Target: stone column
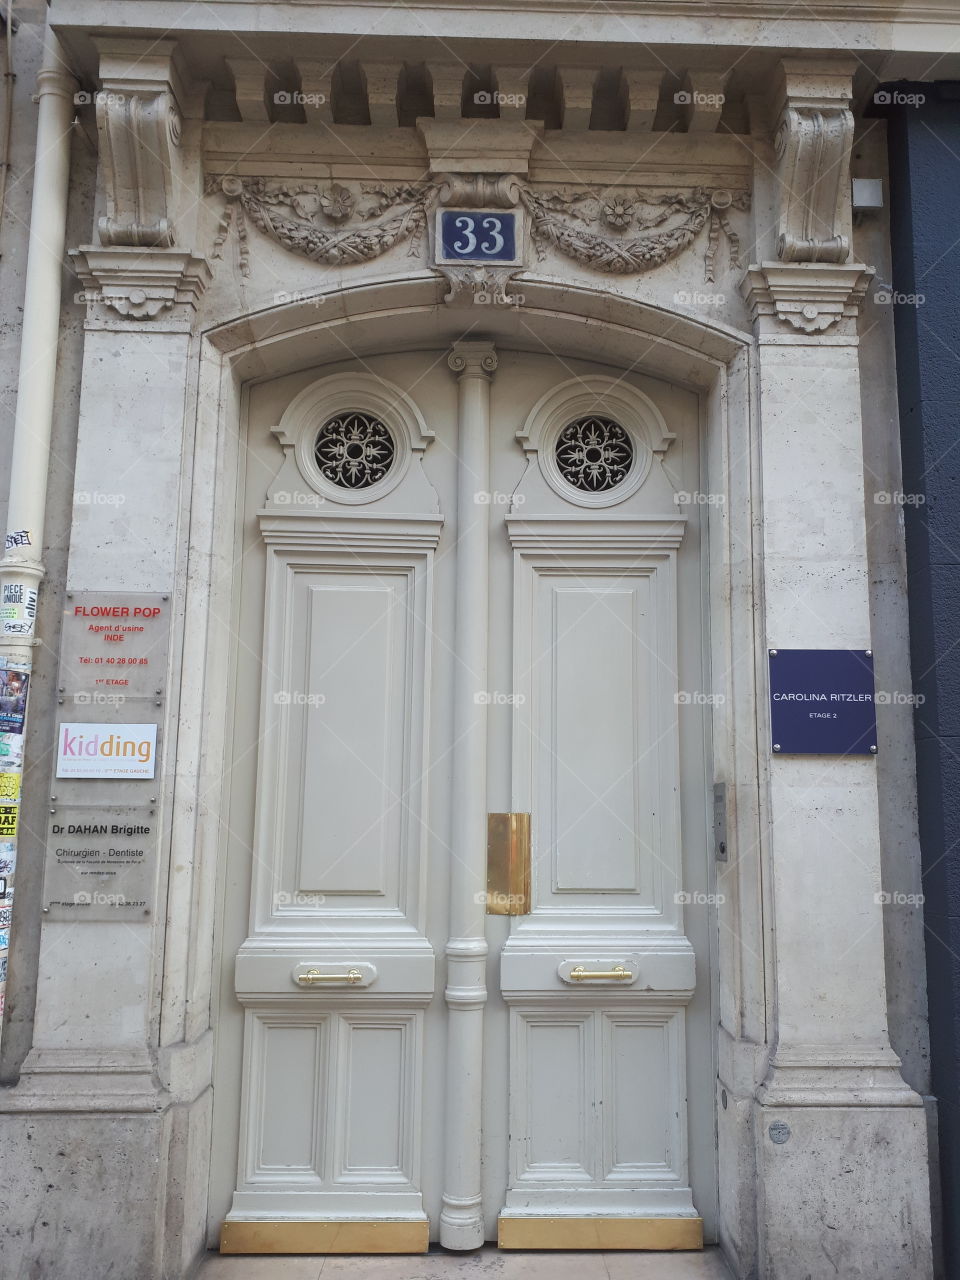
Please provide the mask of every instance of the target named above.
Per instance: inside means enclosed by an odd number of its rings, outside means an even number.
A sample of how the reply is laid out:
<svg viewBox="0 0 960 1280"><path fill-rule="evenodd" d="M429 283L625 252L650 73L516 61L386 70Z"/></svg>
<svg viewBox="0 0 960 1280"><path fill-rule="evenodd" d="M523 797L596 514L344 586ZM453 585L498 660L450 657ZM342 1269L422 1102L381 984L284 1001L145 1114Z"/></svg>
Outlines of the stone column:
<svg viewBox="0 0 960 1280"><path fill-rule="evenodd" d="M778 1280L806 1280L811 1274L882 1275L885 1280L923 1280L931 1271L926 1125L921 1098L903 1082L888 1036L882 929L878 802L875 761L869 757L776 756L766 729L759 735L767 750L767 852L773 980L770 1066L755 1098L754 1125L758 1179L759 1274ZM867 649L871 648L859 371L856 317L872 272L849 258L850 72L843 64L785 64L777 141L782 197L777 260L750 267L742 289L752 309L758 345L762 507L764 648Z"/></svg>

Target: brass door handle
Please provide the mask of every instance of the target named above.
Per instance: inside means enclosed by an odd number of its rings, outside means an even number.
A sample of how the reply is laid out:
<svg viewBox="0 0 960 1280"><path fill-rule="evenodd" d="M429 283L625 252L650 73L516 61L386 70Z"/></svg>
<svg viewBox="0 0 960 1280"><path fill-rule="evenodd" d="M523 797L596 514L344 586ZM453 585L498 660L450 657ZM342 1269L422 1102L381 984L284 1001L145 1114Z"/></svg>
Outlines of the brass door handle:
<svg viewBox="0 0 960 1280"><path fill-rule="evenodd" d="M318 983L337 983L344 982L353 986L362 981L363 975L359 968L351 968L345 973L322 973L317 969L309 969L304 973L296 974L296 982L301 985L312 985Z"/></svg>
<svg viewBox="0 0 960 1280"><path fill-rule="evenodd" d="M586 970L582 965L578 965L569 972L569 978L576 981L591 980L630 980L634 975L622 965L617 965L611 970Z"/></svg>

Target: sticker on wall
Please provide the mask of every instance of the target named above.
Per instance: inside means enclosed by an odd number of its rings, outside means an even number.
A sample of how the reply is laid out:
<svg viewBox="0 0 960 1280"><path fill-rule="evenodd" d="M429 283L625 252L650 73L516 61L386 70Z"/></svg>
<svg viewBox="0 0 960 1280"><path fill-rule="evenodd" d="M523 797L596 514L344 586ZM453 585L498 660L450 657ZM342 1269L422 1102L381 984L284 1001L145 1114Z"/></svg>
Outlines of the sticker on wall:
<svg viewBox="0 0 960 1280"><path fill-rule="evenodd" d="M29 673L10 663L0 668L0 731L6 734L22 735L23 731L29 682Z"/></svg>
<svg viewBox="0 0 960 1280"><path fill-rule="evenodd" d="M4 732L0 732L0 770L11 771L21 769L23 757L23 735Z"/></svg>
<svg viewBox="0 0 960 1280"><path fill-rule="evenodd" d="M58 733L56 778L140 779L147 780L155 778L157 723L60 723Z"/></svg>
<svg viewBox="0 0 960 1280"><path fill-rule="evenodd" d="M0 589L0 629L5 636L28 636L33 634L35 626L38 594L37 589L21 582L6 582Z"/></svg>
<svg viewBox="0 0 960 1280"><path fill-rule="evenodd" d="M12 805L0 805L0 837L7 839L17 836L19 805Z"/></svg>
<svg viewBox="0 0 960 1280"><path fill-rule="evenodd" d="M7 803L15 803L20 800L21 772L0 772L0 802Z"/></svg>

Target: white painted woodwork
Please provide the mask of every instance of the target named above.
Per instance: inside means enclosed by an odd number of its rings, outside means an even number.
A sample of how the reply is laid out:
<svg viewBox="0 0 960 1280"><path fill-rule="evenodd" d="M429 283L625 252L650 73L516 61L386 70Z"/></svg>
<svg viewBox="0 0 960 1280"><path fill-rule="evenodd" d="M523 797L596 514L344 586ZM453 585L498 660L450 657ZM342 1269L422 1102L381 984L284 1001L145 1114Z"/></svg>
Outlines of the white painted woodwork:
<svg viewBox="0 0 960 1280"><path fill-rule="evenodd" d="M710 1126L712 1079L706 954L700 969L677 898L690 866L703 886L705 843L683 855L681 818L702 834L705 781L695 766L703 721L693 709L682 742L676 690L701 683L700 641L681 650L677 617L698 618L698 513L674 502L677 488L696 489L699 464L692 396L634 380L468 342L449 355L396 356L284 381L260 395L251 425L263 487L249 509L262 550L264 626L250 927L235 961L234 988L245 1014L238 1179L230 1219L430 1218L432 1237L463 1250L495 1236L497 1215L687 1216L700 1212L688 1168L688 1092L696 1079L698 1115ZM377 414L396 436L398 465L365 502L356 490L341 500L312 462L312 438L325 419L350 407ZM619 490L594 495L570 489L553 458L556 435L569 420L592 410L616 418L633 440L635 462ZM485 916L486 812L499 808L533 814L533 905L527 917ZM577 980L574 970L604 971L623 965L628 980ZM699 1174L700 1200L714 1195L710 1158ZM693 1016L700 1054L687 1063L687 1021ZM336 979L302 986L312 970ZM275 403L279 426L263 416Z"/></svg>
<svg viewBox="0 0 960 1280"><path fill-rule="evenodd" d="M514 678L518 697L513 722L513 807L532 813L532 912L515 920L503 953L500 986L511 1008L510 1181L504 1210L508 1214L694 1215L687 1168L684 1007L694 993L694 956L676 896L682 887L676 557L686 530L663 465L672 439L653 403L624 381L595 377L586 391L579 379L558 386L535 407L519 435L529 457L506 522L514 554ZM554 450L560 429L585 410L585 395L598 398L630 433L636 454L633 472L605 494L579 493L559 476ZM572 1106L579 1118L563 1160L542 1159L557 1112ZM638 974L636 981L583 980L571 991L573 961L588 971L608 972L618 964ZM557 1097L546 1108L535 1094L559 1080ZM571 1058L559 1048L575 1031L577 1051ZM634 1083L627 1089L626 1061Z"/></svg>
<svg viewBox="0 0 960 1280"><path fill-rule="evenodd" d="M498 364L492 345L482 342L456 343L448 362L458 381L457 486L458 533L456 551L452 768L453 806L450 875L449 936L446 944L447 980L444 995L449 1011L447 1042L445 1164L440 1240L444 1247L462 1249L478 1248L484 1241L482 1194L482 1103L483 1015L487 996L485 973L487 946L484 934L486 874L487 754L487 703L476 695L486 690L488 667L490 506L476 497L490 489L490 378Z"/></svg>
<svg viewBox="0 0 960 1280"><path fill-rule="evenodd" d="M319 379L293 399L275 430L284 458L257 519L267 549L263 678L250 934L236 958L236 992L246 1010L239 1181L230 1216L234 1220L279 1216L423 1218L420 1159L424 1007L434 994L434 952L424 932L424 787L429 699L433 554L441 527L435 492L422 475L420 457L430 438L415 407L400 389L363 374ZM315 432L331 415L355 405L357 397L392 428L397 460L390 480L372 487L374 503L338 502L310 459ZM301 985L311 970L334 977L320 985Z"/></svg>

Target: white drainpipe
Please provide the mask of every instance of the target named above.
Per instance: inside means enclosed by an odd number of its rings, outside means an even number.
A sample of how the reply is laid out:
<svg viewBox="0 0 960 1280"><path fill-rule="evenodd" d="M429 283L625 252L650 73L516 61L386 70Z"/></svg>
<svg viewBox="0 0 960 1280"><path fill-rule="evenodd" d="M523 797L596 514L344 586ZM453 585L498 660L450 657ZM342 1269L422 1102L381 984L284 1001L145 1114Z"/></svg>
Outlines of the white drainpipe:
<svg viewBox="0 0 960 1280"><path fill-rule="evenodd" d="M11 803L20 786L23 732L10 731L20 714L13 692L19 680L28 693L34 647L39 643L35 630L37 592L44 573L42 550L60 323L61 285L65 242L71 138L76 82L63 63L58 41L47 25L41 69L38 74L38 121L15 424L11 468L5 552L0 564L0 681L7 686L0 711L0 861L14 863L16 849L10 850ZM8 920L13 894L11 865L0 901ZM7 950L0 947L0 1010L5 992Z"/></svg>

